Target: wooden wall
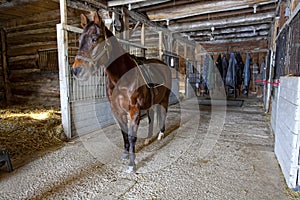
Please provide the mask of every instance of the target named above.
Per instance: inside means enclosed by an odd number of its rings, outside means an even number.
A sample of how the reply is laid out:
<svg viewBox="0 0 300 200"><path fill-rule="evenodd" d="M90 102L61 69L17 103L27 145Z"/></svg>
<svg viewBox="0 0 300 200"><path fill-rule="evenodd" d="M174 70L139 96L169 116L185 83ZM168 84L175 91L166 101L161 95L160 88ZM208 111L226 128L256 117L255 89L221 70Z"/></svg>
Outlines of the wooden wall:
<svg viewBox="0 0 300 200"><path fill-rule="evenodd" d="M4 79L3 69L2 62L2 56L0 56L0 104L4 103L5 96L5 92ZM2 47L1 49L2 44L0 39L0 52L2 52Z"/></svg>
<svg viewBox="0 0 300 200"><path fill-rule="evenodd" d="M10 103L25 103L52 106L59 106L60 102L59 97L59 84L58 63L53 66L56 61L51 58L47 59L52 62L52 66L46 66L39 61L42 55L40 52L47 50L51 50L53 55L53 53L57 52L57 41L56 24L60 23L60 14L59 10L53 10L24 18L10 21L3 27L5 31L7 48L8 73L12 98ZM68 12L68 24L78 25L80 18L80 11L69 9ZM3 101L3 73L3 68L0 68L0 97Z"/></svg>

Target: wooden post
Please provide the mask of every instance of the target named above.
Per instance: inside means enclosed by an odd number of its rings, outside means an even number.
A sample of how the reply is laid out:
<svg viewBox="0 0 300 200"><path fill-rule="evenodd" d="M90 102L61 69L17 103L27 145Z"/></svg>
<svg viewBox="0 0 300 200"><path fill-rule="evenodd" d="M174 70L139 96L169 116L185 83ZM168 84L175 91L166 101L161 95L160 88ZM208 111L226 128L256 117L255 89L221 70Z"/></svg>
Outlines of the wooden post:
<svg viewBox="0 0 300 200"><path fill-rule="evenodd" d="M163 58L163 35L162 31L157 32L159 33L159 59L162 60Z"/></svg>
<svg viewBox="0 0 300 200"><path fill-rule="evenodd" d="M114 24L115 22L116 16L115 12L112 12L112 32L115 36L116 34L116 32Z"/></svg>
<svg viewBox="0 0 300 200"><path fill-rule="evenodd" d="M60 0L60 4L61 22L60 24L57 24L57 39L58 51L59 71L60 93L61 108L62 118L62 124L65 134L69 140L72 136L71 126L70 101L69 102L70 95L69 71L68 60L68 43L67 32L68 31L64 30L64 26L67 22L67 11L66 0Z"/></svg>
<svg viewBox="0 0 300 200"><path fill-rule="evenodd" d="M297 0L292 0L291 3L291 12L293 12L297 6L297 2L298 4Z"/></svg>
<svg viewBox="0 0 300 200"><path fill-rule="evenodd" d="M6 33L3 28L2 30L1 28L1 35L2 53L2 62L4 78L4 82L5 92L6 101L8 104L11 100L12 96L10 85L9 77L8 72L7 55L6 37Z"/></svg>
<svg viewBox="0 0 300 200"><path fill-rule="evenodd" d="M279 25L279 17L276 17L273 25L272 32L272 37L271 50L270 61L270 65L266 67L269 67L269 71L268 80L269 83L273 81L272 79L274 71L275 60L276 46L276 40L277 32ZM271 85L269 84L267 84L267 88L265 104L265 111L268 112L269 112L270 107L271 89Z"/></svg>
<svg viewBox="0 0 300 200"><path fill-rule="evenodd" d="M145 23L142 23L141 34L141 45L145 46ZM145 49L141 49L142 52L142 56L145 57L146 56L145 53Z"/></svg>
<svg viewBox="0 0 300 200"><path fill-rule="evenodd" d="M129 16L127 12L123 12L124 14L122 19L123 19L124 28L123 35L123 39L127 41L129 41ZM128 46L127 45L124 49L129 52L130 51L130 47Z"/></svg>
<svg viewBox="0 0 300 200"><path fill-rule="evenodd" d="M187 44L185 42L184 47L184 58L186 61L187 57Z"/></svg>

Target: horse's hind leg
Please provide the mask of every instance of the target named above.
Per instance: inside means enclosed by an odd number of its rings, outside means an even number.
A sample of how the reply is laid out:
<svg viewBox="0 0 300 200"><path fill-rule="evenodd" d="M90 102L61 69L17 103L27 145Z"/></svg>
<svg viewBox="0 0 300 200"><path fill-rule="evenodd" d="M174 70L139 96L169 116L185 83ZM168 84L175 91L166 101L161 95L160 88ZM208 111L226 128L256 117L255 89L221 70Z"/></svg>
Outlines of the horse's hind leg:
<svg viewBox="0 0 300 200"><path fill-rule="evenodd" d="M121 158L123 161L128 159L129 157L129 148L130 146L128 137L128 133L123 130L122 129L122 133L124 142L124 151Z"/></svg>
<svg viewBox="0 0 300 200"><path fill-rule="evenodd" d="M160 140L164 137L165 127L165 123L167 111L167 106L165 107L162 105L160 105L157 112L158 113L159 121L160 131L158 135L158 140Z"/></svg>
<svg viewBox="0 0 300 200"><path fill-rule="evenodd" d="M147 145L151 142L151 139L153 135L153 130L154 116L154 112L153 108L150 108L147 112L149 125L148 128L148 136L145 140L144 144Z"/></svg>

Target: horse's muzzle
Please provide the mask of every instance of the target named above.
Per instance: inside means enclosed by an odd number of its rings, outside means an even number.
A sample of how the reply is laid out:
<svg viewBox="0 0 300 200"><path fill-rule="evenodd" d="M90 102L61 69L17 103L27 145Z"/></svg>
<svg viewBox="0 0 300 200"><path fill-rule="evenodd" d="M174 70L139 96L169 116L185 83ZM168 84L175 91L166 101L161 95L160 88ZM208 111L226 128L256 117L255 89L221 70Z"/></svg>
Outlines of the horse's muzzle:
<svg viewBox="0 0 300 200"><path fill-rule="evenodd" d="M83 69L80 67L75 67L77 68L72 68L72 72L75 77L79 77Z"/></svg>

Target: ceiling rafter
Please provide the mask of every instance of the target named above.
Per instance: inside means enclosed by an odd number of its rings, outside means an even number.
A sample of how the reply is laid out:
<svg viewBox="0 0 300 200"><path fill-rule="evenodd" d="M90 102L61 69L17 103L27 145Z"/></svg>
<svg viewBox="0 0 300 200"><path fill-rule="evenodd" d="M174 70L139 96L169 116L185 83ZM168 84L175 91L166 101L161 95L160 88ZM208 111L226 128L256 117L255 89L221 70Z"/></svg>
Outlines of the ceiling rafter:
<svg viewBox="0 0 300 200"><path fill-rule="evenodd" d="M245 24L254 24L264 22L271 22L275 16L275 13L264 13L260 14L255 14L245 17L247 16L236 17L224 19L195 22L191 22L178 24L172 24L168 27L171 31L178 32L187 32L201 30L209 29L212 27L219 28L234 27L239 26Z"/></svg>
<svg viewBox="0 0 300 200"><path fill-rule="evenodd" d="M172 7L170 7L158 10L148 11L147 14L150 20L155 21L163 21L184 18L189 17L206 14L213 13L228 11L239 10L252 7L256 4L257 6L271 3L275 3L278 1L276 0L268 0L270 1L262 0L242 0L240 1L228 0L226 1L211 1L207 2L203 1L199 2L194 2L181 7L176 7L176 10Z"/></svg>
<svg viewBox="0 0 300 200"><path fill-rule="evenodd" d="M214 35L220 35L236 33L237 34L245 32L254 31L254 30L257 31L265 30L265 31L270 29L271 25L267 24L256 24L254 25L250 25L235 27L226 28L218 29L214 30ZM188 33L191 35L197 36L201 36L209 34L211 34L212 31L210 30L206 30L204 31L198 31Z"/></svg>
<svg viewBox="0 0 300 200"><path fill-rule="evenodd" d="M126 5L136 3L143 2L147 1L145 0L114 0L110 1L107 1L108 8L109 7L119 6Z"/></svg>

